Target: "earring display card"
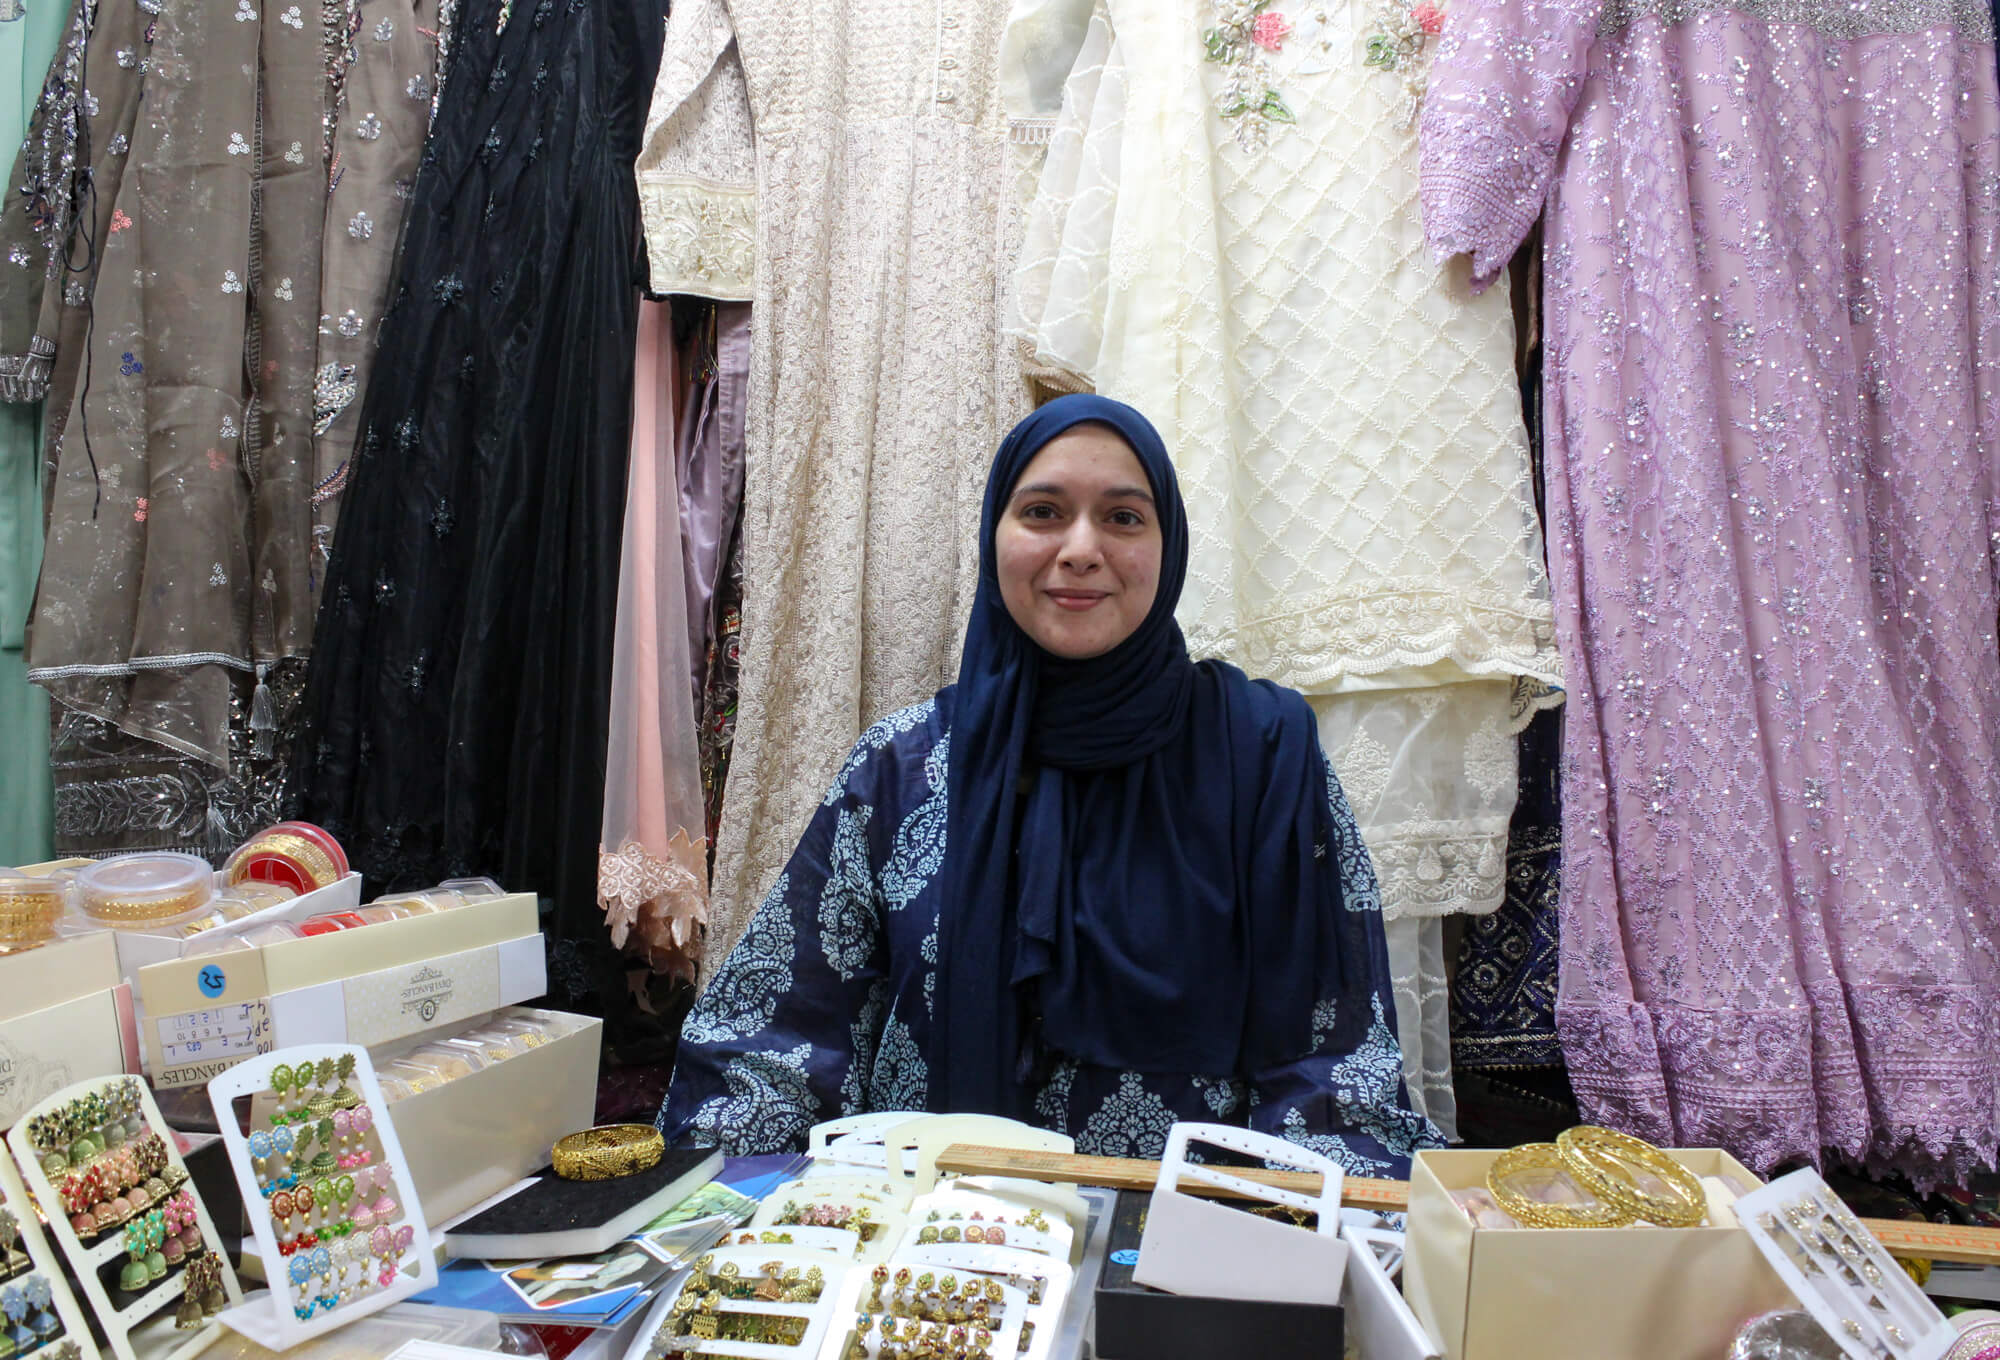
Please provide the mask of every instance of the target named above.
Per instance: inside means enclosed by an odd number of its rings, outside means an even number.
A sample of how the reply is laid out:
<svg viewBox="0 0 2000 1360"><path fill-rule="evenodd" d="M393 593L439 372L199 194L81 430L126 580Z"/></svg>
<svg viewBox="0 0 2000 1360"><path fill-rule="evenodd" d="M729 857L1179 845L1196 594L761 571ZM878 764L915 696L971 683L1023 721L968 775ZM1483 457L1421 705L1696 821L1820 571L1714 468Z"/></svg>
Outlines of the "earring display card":
<svg viewBox="0 0 2000 1360"><path fill-rule="evenodd" d="M834 1314L844 1334L838 1346L823 1354L822 1360L895 1360L899 1357L932 1356L950 1360L1045 1360L1049 1328L1031 1329L1029 1293L994 1276L970 1270L954 1270L894 1259L850 1273Z"/></svg>
<svg viewBox="0 0 2000 1360"><path fill-rule="evenodd" d="M1940 1360L1958 1339L1958 1332L1875 1237L1817 1174L1809 1169L1788 1174L1735 1201L1737 1218L1767 1260L1823 1329L1853 1360Z"/></svg>
<svg viewBox="0 0 2000 1360"><path fill-rule="evenodd" d="M437 1285L435 1255L403 1152L366 1050L345 1044L293 1047L246 1061L211 1081L209 1091L270 1288L269 1295L222 1316L229 1327L269 1348L282 1350ZM237 1103L257 1112L246 1134Z"/></svg>
<svg viewBox="0 0 2000 1360"><path fill-rule="evenodd" d="M69 1263L112 1353L120 1360L183 1360L208 1346L216 1332L215 1316L243 1297L206 1208L192 1190L185 1164L150 1092L136 1077L118 1077L75 1084L33 1106L7 1136L29 1193L46 1208L50 1232Z"/></svg>
<svg viewBox="0 0 2000 1360"><path fill-rule="evenodd" d="M97 1360L99 1354L80 1306L72 1294L57 1257L40 1229L37 1215L11 1159L0 1159L0 1283L0 1335L14 1347L10 1355L48 1360Z"/></svg>
<svg viewBox="0 0 2000 1360"><path fill-rule="evenodd" d="M843 1314L839 1305L844 1298L851 1299L853 1279L862 1273L818 1253L776 1251L762 1246L719 1248L702 1256L677 1290L662 1294L626 1355L626 1360L666 1360L705 1355L726 1356L741 1360L813 1360L827 1352L827 1340L836 1317L851 1316L851 1307Z"/></svg>

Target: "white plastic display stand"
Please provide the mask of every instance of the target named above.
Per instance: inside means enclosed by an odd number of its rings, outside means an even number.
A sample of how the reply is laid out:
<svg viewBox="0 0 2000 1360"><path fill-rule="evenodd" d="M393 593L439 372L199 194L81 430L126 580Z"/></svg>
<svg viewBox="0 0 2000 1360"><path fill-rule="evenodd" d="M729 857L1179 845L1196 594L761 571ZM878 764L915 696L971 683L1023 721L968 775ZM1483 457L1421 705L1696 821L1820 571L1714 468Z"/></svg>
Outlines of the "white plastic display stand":
<svg viewBox="0 0 2000 1360"><path fill-rule="evenodd" d="M956 1188L954 1182L947 1182L940 1188L913 1199L908 1211L910 1242L917 1245L918 1236L925 1228L956 1228L961 1236L968 1227L988 1227L997 1221L1006 1233L1005 1245L1069 1261L1076 1232L1068 1218L1044 1218L1046 1229L1029 1228L1020 1220L1034 1208L993 1194Z"/></svg>
<svg viewBox="0 0 2000 1360"><path fill-rule="evenodd" d="M817 1252L792 1254L782 1247L763 1245L716 1249L712 1254L716 1269L732 1261L744 1270L759 1271L767 1264L821 1270L825 1280L818 1302L795 1304L753 1299L718 1301L717 1313L806 1318L807 1326L799 1342L788 1345L719 1338L708 1340L677 1336L671 1343L676 1351L689 1355L714 1354L753 1360L813 1360L820 1356L837 1354L831 1348L836 1318L852 1317L852 1309L843 1314L838 1304L850 1294L854 1279L866 1277L866 1270L842 1265ZM625 1360L646 1360L662 1352L654 1342L693 1273L686 1273L675 1288L661 1292L625 1354Z"/></svg>
<svg viewBox="0 0 2000 1360"><path fill-rule="evenodd" d="M1148 1212L1134 1277L1136 1283L1169 1292L1217 1298L1339 1305L1350 1246L1339 1237L1343 1169L1328 1158L1274 1137L1231 1126L1177 1122L1171 1129ZM1323 1184L1316 1197L1251 1181L1222 1168L1188 1162L1186 1153L1193 1142L1247 1156L1277 1167L1320 1174ZM1252 1199L1317 1214L1317 1228L1308 1230L1179 1192L1185 1179Z"/></svg>
<svg viewBox="0 0 2000 1360"><path fill-rule="evenodd" d="M92 1336L82 1308L72 1293L59 1260L40 1227L36 1210L11 1159L0 1155L0 1193L19 1226L21 1245L29 1261L30 1273L10 1279L8 1284L21 1285L37 1275L49 1285L53 1309L63 1325L63 1336L34 1353L50 1357L61 1356L63 1341L71 1341L76 1360L98 1360L100 1354Z"/></svg>
<svg viewBox="0 0 2000 1360"><path fill-rule="evenodd" d="M961 1143L1029 1151L1074 1154L1074 1138L1001 1117L981 1115L937 1115L917 1118L886 1131L884 1138L891 1174L911 1180L917 1193L929 1192L938 1183L937 1158L948 1146Z"/></svg>
<svg viewBox="0 0 2000 1360"><path fill-rule="evenodd" d="M807 1178L822 1174L847 1174L854 1166L884 1171L889 1163L883 1137L889 1130L902 1124L925 1117L922 1112L900 1111L882 1111L842 1117L815 1125L809 1132L808 1151L815 1161L805 1174Z"/></svg>
<svg viewBox="0 0 2000 1360"><path fill-rule="evenodd" d="M1960 1336L1957 1329L1814 1170L1808 1169L1788 1174L1738 1199L1733 1206L1739 1221L1777 1273L1826 1333L1854 1360L1941 1360Z"/></svg>
<svg viewBox="0 0 2000 1360"><path fill-rule="evenodd" d="M174 1308L185 1288L185 1266L177 1268L122 1307L115 1304L103 1284L101 1269L125 1253L122 1229L109 1229L87 1244L80 1240L64 1212L58 1191L42 1170L41 1156L28 1137L34 1117L56 1111L70 1101L129 1079L134 1083L144 1124L163 1138L169 1167L177 1170L194 1204L203 1242L218 1261L222 1288L231 1304L241 1304L242 1293L205 1204L195 1192L175 1140L146 1084L135 1078L97 1078L67 1087L28 1109L7 1136L26 1187L37 1202L52 1209L46 1216L50 1233L66 1258L112 1353L120 1360L186 1360L207 1347L219 1332L219 1321L211 1318L198 1328L183 1332L175 1328Z"/></svg>
<svg viewBox="0 0 2000 1360"><path fill-rule="evenodd" d="M349 1045L309 1045L283 1049L247 1060L210 1081L209 1094L251 1224L255 1247L272 1288L220 1316L229 1327L270 1350L283 1351L437 1285L436 1255L408 1167L366 1049ZM372 1282L368 1289L302 1321L295 1315L289 1269L296 1257L282 1254L267 1199L262 1190L233 1102L271 1091L271 1073L279 1066L314 1068L323 1060L352 1057L356 1063L351 1083L373 1118L369 1131L389 1172L400 1215L385 1226L410 1229L413 1240L401 1256L395 1281L386 1287L374 1286L372 1265L362 1266L362 1278ZM341 1179L354 1171L336 1170L319 1179Z"/></svg>
<svg viewBox="0 0 2000 1360"><path fill-rule="evenodd" d="M1358 1344L1359 1353L1371 1360L1442 1360L1444 1350L1429 1336L1404 1299L1395 1281L1403 1260L1405 1241L1403 1234L1345 1222L1340 1233L1350 1246L1342 1299L1347 1332Z"/></svg>

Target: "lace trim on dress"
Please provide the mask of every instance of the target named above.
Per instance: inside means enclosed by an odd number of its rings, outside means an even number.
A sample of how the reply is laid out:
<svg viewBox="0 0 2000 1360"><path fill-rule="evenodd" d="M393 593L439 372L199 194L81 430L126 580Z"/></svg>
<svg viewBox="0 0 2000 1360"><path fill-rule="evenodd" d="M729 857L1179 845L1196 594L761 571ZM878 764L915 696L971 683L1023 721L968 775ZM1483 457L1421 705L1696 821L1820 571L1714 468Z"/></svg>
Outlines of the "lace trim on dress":
<svg viewBox="0 0 2000 1360"><path fill-rule="evenodd" d="M733 187L694 179L641 174L638 184L649 253L652 291L656 294L685 293L726 301L748 301L754 298L756 248L756 193L754 188Z"/></svg>
<svg viewBox="0 0 2000 1360"><path fill-rule="evenodd" d="M613 945L643 960L656 972L693 980L707 926L706 839L693 840L681 829L668 841L668 859L656 856L636 841L629 841L617 852L599 851L598 895Z"/></svg>
<svg viewBox="0 0 2000 1360"><path fill-rule="evenodd" d="M1332 679L1454 660L1470 675L1516 675L1538 683L1522 693L1521 725L1563 685L1561 662L1555 650L1553 621L1547 605L1525 610L1519 602L1419 587L1360 593L1337 591L1286 599L1287 612L1236 623L1233 628L1195 625L1187 629L1188 648L1196 658L1223 657L1253 674L1302 690L1325 689Z"/></svg>
<svg viewBox="0 0 2000 1360"><path fill-rule="evenodd" d="M1599 38L1615 34L1642 18L1656 17L1669 27L1709 13L1732 12L1761 22L1806 26L1827 37L1844 41L1882 34L1908 34L1939 27L1949 27L1975 42L1991 42L1995 37L1994 16L1985 0L1607 0L1598 28Z"/></svg>
<svg viewBox="0 0 2000 1360"><path fill-rule="evenodd" d="M54 342L37 334L32 340L29 354L0 357L0 403L30 403L44 399L51 378L55 347Z"/></svg>
<svg viewBox="0 0 2000 1360"><path fill-rule="evenodd" d="M1368 833L1368 843L1381 887L1383 918L1438 916L1455 913L1483 914L1497 909L1504 897L1508 818L1504 816L1456 821L1412 821Z"/></svg>

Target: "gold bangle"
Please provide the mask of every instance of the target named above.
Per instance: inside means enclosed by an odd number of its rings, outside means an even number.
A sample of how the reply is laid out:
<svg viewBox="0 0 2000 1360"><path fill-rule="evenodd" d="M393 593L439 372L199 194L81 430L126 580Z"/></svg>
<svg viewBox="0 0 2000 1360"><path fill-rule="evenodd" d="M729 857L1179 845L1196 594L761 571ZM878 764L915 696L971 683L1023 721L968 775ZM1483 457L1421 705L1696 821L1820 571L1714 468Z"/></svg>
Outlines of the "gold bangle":
<svg viewBox="0 0 2000 1360"><path fill-rule="evenodd" d="M1581 1186L1605 1203L1614 1204L1633 1218L1665 1227L1682 1228L1700 1226L1707 1218L1706 1196L1698 1178L1654 1145L1632 1136L1598 1126L1578 1126L1560 1134L1556 1145L1564 1166ZM1649 1172L1666 1187L1666 1195L1641 1190L1636 1170Z"/></svg>
<svg viewBox="0 0 2000 1360"><path fill-rule="evenodd" d="M213 893L207 882L189 890L162 898L96 898L87 890L81 894L82 909L86 915L97 921L133 924L151 923L182 915L204 905Z"/></svg>
<svg viewBox="0 0 2000 1360"><path fill-rule="evenodd" d="M315 888L327 887L342 877L332 859L320 845L304 837L289 833L269 831L251 839L238 853L239 857L231 867L229 879L232 886L251 879L251 871L261 855L267 855L291 862Z"/></svg>
<svg viewBox="0 0 2000 1360"><path fill-rule="evenodd" d="M646 1170L658 1164L664 1153L664 1139L657 1129L649 1125L621 1124L596 1127L568 1135L559 1140L552 1149L552 1165L557 1175L563 1179L579 1181L597 1181L622 1177Z"/></svg>
<svg viewBox="0 0 2000 1360"><path fill-rule="evenodd" d="M1632 1216L1616 1204L1600 1199L1593 1205L1560 1204L1537 1201L1504 1185L1505 1177L1531 1169L1558 1171L1566 1169L1555 1144L1539 1143L1519 1146L1500 1153L1488 1168L1485 1185L1497 1204L1524 1226L1534 1228L1593 1228L1622 1227L1632 1222Z"/></svg>

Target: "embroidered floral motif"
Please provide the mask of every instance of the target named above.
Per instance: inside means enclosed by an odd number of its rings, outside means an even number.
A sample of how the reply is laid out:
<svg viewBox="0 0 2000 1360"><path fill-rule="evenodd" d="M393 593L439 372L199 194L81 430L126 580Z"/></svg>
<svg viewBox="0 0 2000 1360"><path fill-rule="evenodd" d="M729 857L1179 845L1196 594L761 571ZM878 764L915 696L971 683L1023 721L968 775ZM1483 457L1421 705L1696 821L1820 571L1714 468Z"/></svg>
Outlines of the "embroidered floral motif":
<svg viewBox="0 0 2000 1360"><path fill-rule="evenodd" d="M1157 1158L1163 1149L1175 1117L1158 1094L1147 1087L1141 1074L1129 1071L1120 1074L1119 1089L1092 1114L1076 1138L1077 1152L1092 1155Z"/></svg>
<svg viewBox="0 0 2000 1360"><path fill-rule="evenodd" d="M115 135L107 147L109 153L115 155L125 155L129 148L129 140L126 134L121 132Z"/></svg>
<svg viewBox="0 0 2000 1360"><path fill-rule="evenodd" d="M1274 11L1267 10L1256 16L1252 23L1250 33L1252 41L1267 51L1274 53L1281 51L1284 42L1293 32L1292 23L1283 15Z"/></svg>
<svg viewBox="0 0 2000 1360"><path fill-rule="evenodd" d="M373 221L366 212L358 212L350 220L347 233L354 239L364 241L371 239L374 231Z"/></svg>
<svg viewBox="0 0 2000 1360"><path fill-rule="evenodd" d="M431 94L431 87L428 79L422 75L411 76L406 85L406 94L410 99L421 102L428 101Z"/></svg>
<svg viewBox="0 0 2000 1360"><path fill-rule="evenodd" d="M122 354L122 361L120 367L120 373L125 376L136 376L143 373L143 363L137 360L133 352L127 351Z"/></svg>
<svg viewBox="0 0 2000 1360"><path fill-rule="evenodd" d="M233 156L250 154L251 147L242 133L230 133L227 154Z"/></svg>
<svg viewBox="0 0 2000 1360"><path fill-rule="evenodd" d="M228 579L221 562L214 562L209 577L209 585L217 587L226 586Z"/></svg>
<svg viewBox="0 0 2000 1360"><path fill-rule="evenodd" d="M294 5L288 8L280 17L280 22L297 30L302 30L304 25L303 15L299 6Z"/></svg>
<svg viewBox="0 0 2000 1360"><path fill-rule="evenodd" d="M382 124L378 115L373 112L368 112L357 122L356 133L362 140L372 141L378 139L382 134Z"/></svg>
<svg viewBox="0 0 2000 1360"><path fill-rule="evenodd" d="M283 159L288 163L296 165L304 165L305 157L302 142L293 141L288 149L284 154Z"/></svg>
<svg viewBox="0 0 2000 1360"><path fill-rule="evenodd" d="M248 0L239 0L233 18L238 22L255 22L259 16Z"/></svg>
<svg viewBox="0 0 2000 1360"><path fill-rule="evenodd" d="M222 418L220 426L220 437L225 440L231 440L238 437L239 432L232 415L225 414Z"/></svg>
<svg viewBox="0 0 2000 1360"><path fill-rule="evenodd" d="M1377 0L1375 28L1366 41L1365 65L1399 77L1402 91L1394 103L1395 122L1404 128L1414 126L1429 78L1428 41L1442 31L1444 15L1436 0L1420 0L1413 6L1405 0Z"/></svg>
<svg viewBox="0 0 2000 1360"><path fill-rule="evenodd" d="M351 308L338 319L337 327L342 337L353 338L359 335L363 328L363 320L358 312Z"/></svg>
<svg viewBox="0 0 2000 1360"><path fill-rule="evenodd" d="M234 294L243 292L243 285L235 270L226 270L221 285L221 290L226 294Z"/></svg>
<svg viewBox="0 0 2000 1360"><path fill-rule="evenodd" d="M790 875L782 874L742 937L688 1017L682 1032L682 1042L695 1044L732 1042L757 1033L770 1025L781 997L791 989L796 934L789 901Z"/></svg>
<svg viewBox="0 0 2000 1360"><path fill-rule="evenodd" d="M394 38L395 28L392 20L386 17L378 22L373 31L373 38L379 42L389 42Z"/></svg>
<svg viewBox="0 0 2000 1360"><path fill-rule="evenodd" d="M846 982L869 962L877 940L879 924L875 914L873 885L866 831L872 809L864 805L839 812L828 857L828 875L821 893L818 912L822 948L829 966Z"/></svg>
<svg viewBox="0 0 2000 1360"><path fill-rule="evenodd" d="M121 209L114 209L109 229L114 233L130 228L133 224L133 219Z"/></svg>
<svg viewBox="0 0 2000 1360"><path fill-rule="evenodd" d="M206 459L211 471L219 472L226 466L228 459L219 449L211 448L206 451Z"/></svg>
<svg viewBox="0 0 2000 1360"><path fill-rule="evenodd" d="M149 502L147 497L137 497L135 503L135 507L132 518L137 522L143 523L147 521L149 510Z"/></svg>
<svg viewBox="0 0 2000 1360"><path fill-rule="evenodd" d="M1290 22L1268 8L1273 0L1212 0L1217 24L1202 35L1208 61L1224 66L1228 75L1214 102L1221 116L1230 123L1235 140L1246 150L1260 148L1267 140L1271 124L1294 124L1297 119L1271 81L1267 54L1278 50L1291 30Z"/></svg>
<svg viewBox="0 0 2000 1360"><path fill-rule="evenodd" d="M288 302L294 300L294 291L291 278L289 276L281 278L274 290L274 297L278 300Z"/></svg>
<svg viewBox="0 0 2000 1360"><path fill-rule="evenodd" d="M119 49L115 54L116 63L123 69L134 69L139 62L136 53L129 49Z"/></svg>

